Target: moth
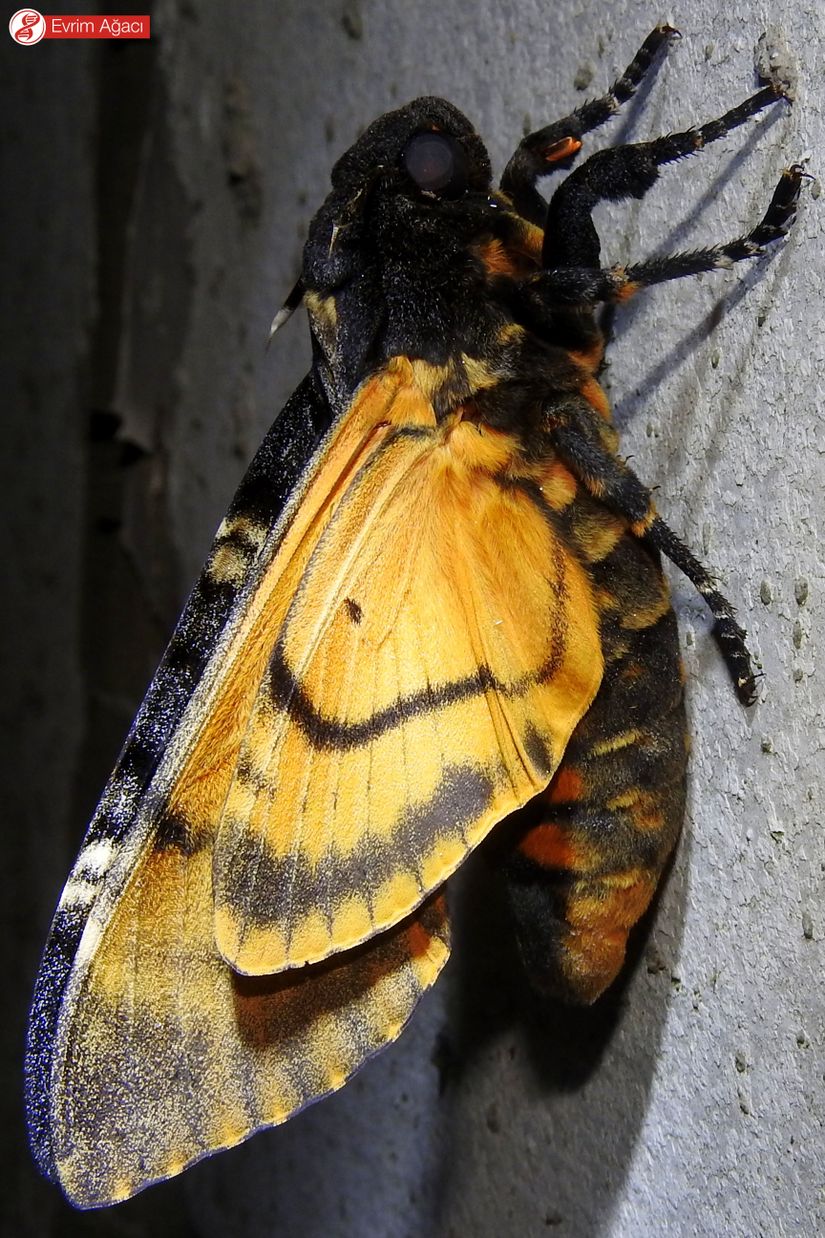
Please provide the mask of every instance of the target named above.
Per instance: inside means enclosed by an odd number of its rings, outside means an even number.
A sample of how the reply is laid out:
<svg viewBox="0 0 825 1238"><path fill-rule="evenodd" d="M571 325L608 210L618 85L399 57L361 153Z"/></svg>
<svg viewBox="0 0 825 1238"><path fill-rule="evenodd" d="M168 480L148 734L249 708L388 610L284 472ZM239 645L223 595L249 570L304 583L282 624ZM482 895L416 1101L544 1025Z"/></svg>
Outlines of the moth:
<svg viewBox="0 0 825 1238"><path fill-rule="evenodd" d="M762 220L742 238L697 251L604 269L592 213L598 202L644 196L664 168L723 136L783 97L771 84L715 121L649 141L603 150L576 164L585 136L615 115L676 31L658 26L608 93L523 139L494 189L487 152L468 120L444 99L423 97L376 120L332 168L332 190L310 225L300 279L273 327L303 302L313 335L313 366L268 433L237 492L108 783L56 911L37 982L28 1038L27 1083L31 1141L40 1166L79 1208L107 1205L293 1114L338 1087L400 1032L449 957L445 881L496 824L510 817L514 840L503 866L524 961L539 988L576 1002L593 1002L621 969L628 933L649 904L684 817L687 734L677 628L660 556L681 568L705 599L740 700L752 702L756 684L742 628L706 570L659 516L647 488L622 458L600 377L606 344L598 313L656 284L749 260L783 236L794 216L803 173L798 164L784 171ZM571 169L547 204L536 186L548 172Z"/></svg>

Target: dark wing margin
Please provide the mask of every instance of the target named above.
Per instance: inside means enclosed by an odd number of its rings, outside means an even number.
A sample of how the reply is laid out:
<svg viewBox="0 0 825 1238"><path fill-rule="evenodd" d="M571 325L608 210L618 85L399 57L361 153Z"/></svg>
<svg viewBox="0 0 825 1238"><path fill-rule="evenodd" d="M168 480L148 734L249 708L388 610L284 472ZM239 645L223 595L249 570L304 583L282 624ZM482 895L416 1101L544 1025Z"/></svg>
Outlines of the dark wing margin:
<svg viewBox="0 0 825 1238"><path fill-rule="evenodd" d="M227 623L243 582L239 567L252 565L261 546L250 530L272 529L300 485L302 475L334 417L314 371L301 382L268 432L244 476L215 539L210 557L190 596L140 708L88 830L69 883L54 918L37 977L27 1037L25 1073L27 1118L32 1151L44 1175L57 1181L50 1120L50 1093L57 1022L75 957L99 883L106 873L107 861L131 829L145 793L201 679L215 645ZM216 572L213 565L222 558L228 569Z"/></svg>

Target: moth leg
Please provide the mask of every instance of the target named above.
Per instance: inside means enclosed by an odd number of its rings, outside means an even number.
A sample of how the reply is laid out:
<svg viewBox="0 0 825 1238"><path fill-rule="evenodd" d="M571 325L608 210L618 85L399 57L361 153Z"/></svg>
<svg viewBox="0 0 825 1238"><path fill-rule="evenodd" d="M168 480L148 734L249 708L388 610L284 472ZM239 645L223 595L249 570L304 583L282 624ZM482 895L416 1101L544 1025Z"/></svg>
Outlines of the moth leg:
<svg viewBox="0 0 825 1238"><path fill-rule="evenodd" d="M680 133L667 135L648 142L616 147L594 153L561 184L551 199L546 216L542 263L545 268L567 266L600 267L600 243L591 215L596 203L643 197L658 179L660 167L697 152L784 97L780 87L770 84L718 119Z"/></svg>
<svg viewBox="0 0 825 1238"><path fill-rule="evenodd" d="M535 188L537 180L556 167L569 167L580 149L582 135L601 126L615 114L623 103L631 98L651 66L659 49L678 36L678 31L667 25L660 25L649 34L629 65L603 96L587 102L567 116L526 136L506 166L501 182L501 189L511 197L518 213L538 223L543 222L547 204Z"/></svg>
<svg viewBox="0 0 825 1238"><path fill-rule="evenodd" d="M576 728L550 787L512 818L516 845L508 854L504 872L522 954L534 986L566 1001L590 1004L615 978L623 963L629 931L647 909L680 830L685 808L687 737L677 628L657 554L625 533L607 557L592 566L602 602L603 645L606 662L604 679L592 706Z"/></svg>
<svg viewBox="0 0 825 1238"><path fill-rule="evenodd" d="M624 302L640 290L667 281L731 266L736 262L756 257L765 252L765 247L786 235L795 218L802 181L807 175L801 165L797 164L786 169L781 176L764 217L749 233L730 242L694 251L653 258L633 265L598 269L577 266L549 269L532 276L520 285L520 291L534 307L540 300L555 305L589 305Z"/></svg>
<svg viewBox="0 0 825 1238"><path fill-rule="evenodd" d="M743 630L737 623L733 606L718 589L709 572L657 514L650 492L627 464L615 454L615 431L582 399L548 411L548 427L552 445L590 495L626 520L633 535L661 552L688 577L703 597L714 619L714 634L741 702L750 706L756 699L755 677Z"/></svg>

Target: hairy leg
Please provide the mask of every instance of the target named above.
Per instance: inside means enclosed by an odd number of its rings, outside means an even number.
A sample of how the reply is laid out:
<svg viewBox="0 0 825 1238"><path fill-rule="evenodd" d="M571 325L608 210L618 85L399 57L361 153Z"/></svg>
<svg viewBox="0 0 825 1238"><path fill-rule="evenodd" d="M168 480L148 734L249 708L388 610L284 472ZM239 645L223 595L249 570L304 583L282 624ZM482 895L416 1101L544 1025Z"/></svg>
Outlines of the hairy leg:
<svg viewBox="0 0 825 1238"><path fill-rule="evenodd" d="M668 25L661 25L651 32L624 72L603 96L586 103L567 116L525 137L506 166L501 182L501 189L511 197L519 214L537 223L543 222L547 204L536 190L536 181L556 167L569 167L581 147L582 136L602 125L616 113L624 102L631 98L651 66L659 49L678 36L678 32Z"/></svg>
<svg viewBox="0 0 825 1238"><path fill-rule="evenodd" d="M642 143L616 147L595 153L573 172L554 193L547 211L542 259L542 267L549 268L566 266L599 268L600 244L592 217L593 208L601 201L643 197L658 179L660 167L697 152L784 97L779 87L769 85L721 117L702 126Z"/></svg>
<svg viewBox="0 0 825 1238"><path fill-rule="evenodd" d="M783 172L764 217L749 233L730 242L694 251L653 258L627 267L595 268L584 266L560 266L544 270L524 281L519 289L534 309L541 302L554 306L578 306L624 302L641 289L667 281L731 266L736 262L759 256L769 244L785 236L795 217L802 181L807 175L800 165L793 165Z"/></svg>

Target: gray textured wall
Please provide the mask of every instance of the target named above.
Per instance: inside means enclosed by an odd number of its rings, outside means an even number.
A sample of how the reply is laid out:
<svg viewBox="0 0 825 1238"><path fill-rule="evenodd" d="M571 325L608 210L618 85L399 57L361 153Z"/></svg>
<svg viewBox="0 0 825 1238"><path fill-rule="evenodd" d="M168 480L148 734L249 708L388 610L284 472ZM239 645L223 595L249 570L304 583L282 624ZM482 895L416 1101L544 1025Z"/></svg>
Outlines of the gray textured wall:
<svg viewBox="0 0 825 1238"><path fill-rule="evenodd" d="M825 1082L822 615L825 350L822 199L809 188L794 235L782 251L750 268L658 289L621 316L609 382L626 448L669 520L712 565L742 614L765 673L762 704L746 712L735 703L697 597L677 580L695 740L688 825L670 880L626 982L591 1012L538 1011L521 983L483 856L458 884L456 957L403 1038L338 1097L106 1215L74 1216L34 1179L21 1138L17 1075L23 1012L37 951L83 824L245 459L307 363L306 332L298 314L265 354L267 322L297 273L304 228L324 193L332 160L377 113L423 92L446 94L475 120L499 168L527 125L549 120L609 82L656 20L669 16L684 32L650 90L592 144L638 138L716 115L754 89L754 46L767 25L766 7L745 1L733 11L695 0L668 14L641 3L433 0L276 0L238 5L158 0L152 45L105 50L99 62L84 45L3 49L17 92L3 119L11 180L7 297L17 365L10 381L9 555L14 634L4 713L15 753L8 780L7 976L16 996L5 1033L5 1151L14 1233L391 1238L527 1235L815 1235L825 1228ZM730 238L759 217L782 166L810 152L812 172L823 172L823 17L816 4L778 0L769 20L799 64L799 99L667 173L646 202L598 212L609 262ZM86 436L88 411L96 410L96 442ZM102 436L119 416L118 439Z"/></svg>

